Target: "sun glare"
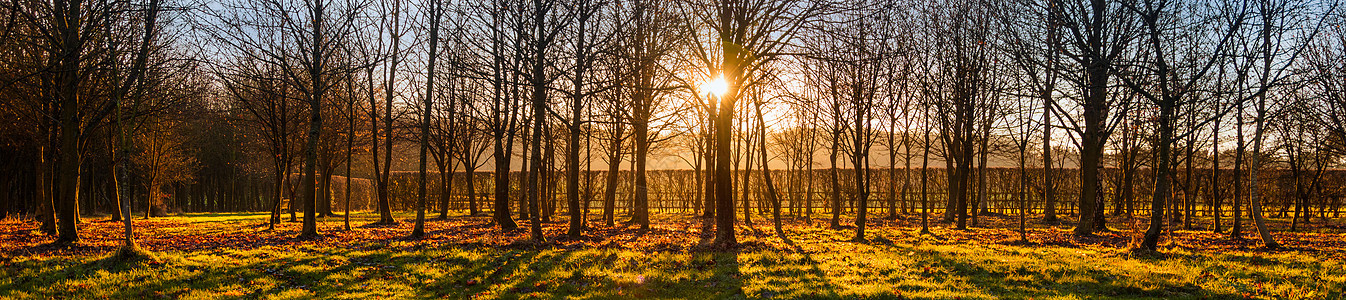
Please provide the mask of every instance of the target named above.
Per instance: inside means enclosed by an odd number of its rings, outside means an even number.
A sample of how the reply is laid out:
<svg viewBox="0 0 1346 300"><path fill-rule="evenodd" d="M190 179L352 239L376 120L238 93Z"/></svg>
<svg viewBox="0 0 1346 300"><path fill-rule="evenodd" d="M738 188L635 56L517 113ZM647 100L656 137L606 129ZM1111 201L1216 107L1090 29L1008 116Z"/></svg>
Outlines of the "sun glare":
<svg viewBox="0 0 1346 300"><path fill-rule="evenodd" d="M727 92L728 86L722 75L719 75L714 80L708 81L703 83L700 88L703 93L709 93L717 97L722 97L725 92Z"/></svg>

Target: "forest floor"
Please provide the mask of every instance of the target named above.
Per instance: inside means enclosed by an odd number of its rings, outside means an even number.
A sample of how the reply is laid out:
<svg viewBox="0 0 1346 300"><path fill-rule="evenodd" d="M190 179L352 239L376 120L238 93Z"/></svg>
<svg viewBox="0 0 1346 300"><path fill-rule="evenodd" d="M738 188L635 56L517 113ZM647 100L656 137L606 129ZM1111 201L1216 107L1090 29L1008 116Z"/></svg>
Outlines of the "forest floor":
<svg viewBox="0 0 1346 300"><path fill-rule="evenodd" d="M0 298L256 298L279 299L310 298L590 299L660 298L965 299L1190 298L1342 299L1346 294L1346 235L1339 220L1319 221L1298 232L1284 232L1285 220L1272 219L1275 235L1286 249L1264 251L1251 225L1244 241L1231 241L1226 234L1179 230L1166 237L1158 253L1131 250L1143 226L1112 217L1114 231L1084 238L1072 237L1069 224L1049 226L1030 220L1027 241L1019 240L1017 217L983 216L981 226L957 231L931 220L932 235L921 235L919 214L892 221L876 217L867 228L867 241L853 241L854 227L830 229L824 215L817 214L810 225L801 218L786 218L784 228L788 241L777 236L766 215L754 215L754 226L738 226L739 248L721 250L709 246L714 221L681 214L655 214L652 229L642 233L636 225L621 223L609 228L598 223L582 239L564 239L565 222L544 223L548 243L529 242L526 221L519 222L520 230L502 232L481 216L428 220L426 238L406 239L412 225L411 215L397 214L401 223L389 226L366 225L378 218L370 213L353 214L351 231L343 230L342 217L320 218L321 239L295 239L300 223L285 222L272 231L266 230L264 213L186 214L134 222L140 245L156 254L155 260L130 262L112 258L120 242L122 222L85 218L77 246L51 246L52 237L38 233L34 222L0 221Z"/></svg>

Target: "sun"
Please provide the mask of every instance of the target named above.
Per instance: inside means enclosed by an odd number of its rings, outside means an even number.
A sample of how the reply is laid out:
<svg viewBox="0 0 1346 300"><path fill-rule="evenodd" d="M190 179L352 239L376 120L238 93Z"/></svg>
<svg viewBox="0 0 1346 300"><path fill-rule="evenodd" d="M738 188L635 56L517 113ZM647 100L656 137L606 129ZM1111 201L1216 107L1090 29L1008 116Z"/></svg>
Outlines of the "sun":
<svg viewBox="0 0 1346 300"><path fill-rule="evenodd" d="M714 79L703 83L700 88L703 93L709 93L717 97L722 97L724 93L726 93L728 89L728 84L724 79L722 74Z"/></svg>

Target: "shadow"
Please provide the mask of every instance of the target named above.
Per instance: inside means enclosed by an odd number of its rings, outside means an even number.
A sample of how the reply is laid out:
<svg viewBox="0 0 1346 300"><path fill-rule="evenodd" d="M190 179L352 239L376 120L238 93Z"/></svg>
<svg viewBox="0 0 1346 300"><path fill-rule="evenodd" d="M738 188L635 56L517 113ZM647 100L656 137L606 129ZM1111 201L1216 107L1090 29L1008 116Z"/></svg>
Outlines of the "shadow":
<svg viewBox="0 0 1346 300"><path fill-rule="evenodd" d="M922 230L917 233L917 235L922 237L926 237L939 241L944 241L948 239L938 234L933 231L926 230Z"/></svg>
<svg viewBox="0 0 1346 300"><path fill-rule="evenodd" d="M760 256L750 268L757 271L751 274L745 274L749 277L763 279L760 285L765 287L758 290L745 291L751 293L740 297L755 298L794 298L817 299L847 299L853 297L843 297L837 293L839 287L833 284L811 253L790 241L790 249L799 258L794 258L772 253L756 253ZM738 252L733 252L734 259L738 260ZM741 276L746 275L734 273Z"/></svg>
<svg viewBox="0 0 1346 300"><path fill-rule="evenodd" d="M797 244L789 237L787 233L786 233L781 230L776 230L776 232L777 236L781 239L783 243L792 248L797 250L799 248Z"/></svg>
<svg viewBox="0 0 1346 300"><path fill-rule="evenodd" d="M763 231L759 230L754 224L744 224L744 227L748 228L750 233L757 237L762 237L765 235Z"/></svg>
<svg viewBox="0 0 1346 300"><path fill-rule="evenodd" d="M708 218L697 218L702 220L700 230L698 236L698 242L694 247L701 248L708 247L713 244L715 236L715 218L712 217Z"/></svg>
<svg viewBox="0 0 1346 300"><path fill-rule="evenodd" d="M924 272L923 276L928 276L963 281L978 289L980 293L991 295L1052 295L1069 298L1125 297L1132 298L1190 298L1231 299L1243 297L1239 294L1211 291L1190 283L1177 284L1169 281L1146 281L1147 285L1142 287L1120 282L1119 278L1129 277L1131 274L1117 274L1097 269L1051 268L1034 276L1008 276L1015 274L1030 273L1027 267L1006 262L989 261L971 262L943 256L930 256L933 271ZM914 286L902 286L902 290L913 292L919 291L924 287ZM1046 279L1032 280L1036 276L1047 277Z"/></svg>
<svg viewBox="0 0 1346 300"><path fill-rule="evenodd" d="M180 298L193 291L202 292L219 297L220 293L239 288L239 283L254 282L261 280L303 284L281 284L252 291L256 295L275 294L296 286L315 286L310 282L322 282L330 276L351 270L351 265L338 266L334 268L318 269L314 272L286 271L298 268L310 268L326 259L326 255L312 255L304 259L288 260L261 260L247 264L227 265L209 261L195 261L187 258L169 257L156 260L123 260L111 256L81 261L75 259L57 258L50 261L27 261L23 267L39 271L31 276L24 276L14 281L0 284L0 295L10 295L15 292L23 294L34 294L55 293L61 297L92 298L96 296L80 297L81 293L98 293L96 297L119 299ZM52 290L46 288L74 280L90 279L88 283L75 284L76 289L62 290ZM321 298L336 297L336 293L329 291L313 294ZM107 280L107 278L123 278L130 276L138 280ZM61 268L48 268L52 265L61 265Z"/></svg>
<svg viewBox="0 0 1346 300"><path fill-rule="evenodd" d="M264 216L269 215L269 212L207 212L203 213L182 213L171 215L173 217L236 217L247 216L245 217Z"/></svg>
<svg viewBox="0 0 1346 300"><path fill-rule="evenodd" d="M1035 295L1084 298L1134 297L1151 298L1227 298L1240 296L1204 289L1201 282L1167 277L1139 282L1124 268L1084 267L1071 264L1071 258L1041 257L1046 268L1020 265L1023 260L967 259L961 252L929 249L987 246L965 241L971 238L1018 236L1018 232L978 229L970 233L938 228L939 235L914 233L919 227L874 227L867 242L845 243L848 233L792 223L776 234L782 243L765 236L729 249L713 249L714 219L690 217L664 220L641 234L633 226L593 227L579 239L563 239L566 226L544 226L544 232L555 239L546 244L526 243L526 231L503 232L470 216L426 224L426 239L402 240L409 228L385 227L350 233L324 230L325 238L314 240L292 239L296 226L278 227L277 233L237 229L250 223L229 227L172 225L136 228L146 249L185 257L156 264L102 262L78 253L109 252L119 244L106 245L82 233L81 246L36 245L29 259L0 255L0 274L19 274L8 281L0 279L0 298L72 297L77 298L190 298L242 289L246 298L268 295L283 298L299 293L315 298L349 297L354 298L576 298L580 299L675 298L716 299L728 298L887 299L909 297L954 298L928 295L929 291L957 292L960 288L979 295ZM1279 265L1284 258L1255 251L1212 257L1209 252L1176 250L1165 253L1108 254L1134 262L1159 265L1206 259L1262 267ZM1072 248L1101 245L1128 238L1104 233L1094 240L1072 238L1066 233L1047 238L1048 229L1030 229L1031 239L1050 245L1061 242ZM910 252L922 252L892 260L936 267L922 272L919 265L860 266L835 265L842 254L866 253L854 261L874 260ZM889 281L883 291L856 290L854 281ZM994 244L1035 247L1043 244L996 238ZM855 276L850 273L871 268L887 274ZM27 234L27 230L9 229L4 233ZM954 242L929 242L948 238Z"/></svg>
<svg viewBox="0 0 1346 300"><path fill-rule="evenodd" d="M1013 238L1015 239L1002 241L1000 244L1012 246L1031 247L1040 246L1043 244L1033 241L1020 238Z"/></svg>
<svg viewBox="0 0 1346 300"><path fill-rule="evenodd" d="M711 295L711 298L721 299L725 299L733 297L745 297L743 286L744 286L738 251L731 250L722 252L713 253L710 260L715 266L709 279L710 282L706 283L710 288L716 288L721 291Z"/></svg>
<svg viewBox="0 0 1346 300"><path fill-rule="evenodd" d="M854 230L856 227L852 225L840 224L837 226L829 226L826 228L833 230Z"/></svg>
<svg viewBox="0 0 1346 300"><path fill-rule="evenodd" d="M456 279L444 280L438 280L433 284L426 286L430 290L422 296L436 298L467 299L495 289L495 285L507 285L512 288L520 286L520 282L511 282L515 273L530 269L535 265L541 266L546 265L548 269L554 267L555 263L543 263L538 261L539 253L534 251L508 250L494 256L478 258L464 257L450 257L444 261L449 264L460 266L473 266L455 274ZM555 261L552 257L546 259Z"/></svg>
<svg viewBox="0 0 1346 300"><path fill-rule="evenodd" d="M396 228L401 226L401 222L372 222L368 223L354 227L358 228Z"/></svg>
<svg viewBox="0 0 1346 300"><path fill-rule="evenodd" d="M328 213L320 214L316 217L321 218L341 218L345 217L345 214L332 212L334 213Z"/></svg>

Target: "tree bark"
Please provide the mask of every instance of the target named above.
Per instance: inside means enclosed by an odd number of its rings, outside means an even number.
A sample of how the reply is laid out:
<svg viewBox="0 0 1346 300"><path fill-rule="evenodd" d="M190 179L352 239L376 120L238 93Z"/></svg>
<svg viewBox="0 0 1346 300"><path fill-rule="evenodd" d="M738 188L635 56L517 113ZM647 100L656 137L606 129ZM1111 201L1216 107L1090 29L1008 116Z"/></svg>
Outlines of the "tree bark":
<svg viewBox="0 0 1346 300"><path fill-rule="evenodd" d="M418 185L417 216L410 238L420 238L424 236L426 206L428 197L427 188L427 153L429 146L429 126L432 115L436 61L438 57L439 23L440 12L438 0L431 0L429 51L427 65L426 86L424 91L420 129L420 140L418 170Z"/></svg>

